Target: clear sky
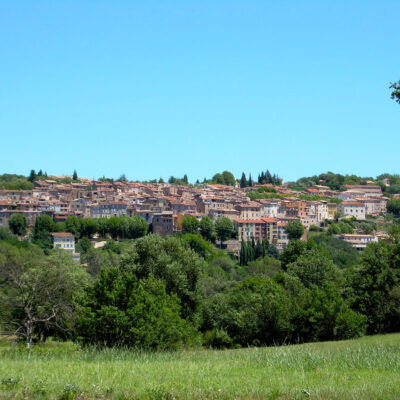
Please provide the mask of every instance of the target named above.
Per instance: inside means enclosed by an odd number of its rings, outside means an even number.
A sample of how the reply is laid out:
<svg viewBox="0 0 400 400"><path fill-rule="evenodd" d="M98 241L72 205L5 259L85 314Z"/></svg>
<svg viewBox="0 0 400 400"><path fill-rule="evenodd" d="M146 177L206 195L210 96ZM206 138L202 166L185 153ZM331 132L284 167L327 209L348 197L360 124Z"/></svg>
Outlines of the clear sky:
<svg viewBox="0 0 400 400"><path fill-rule="evenodd" d="M75 168L80 176L97 178L103 175L116 178L125 173L131 180L186 175L193 181L227 169L239 177L242 171L256 175L266 168L288 180L328 171L374 176L383 172L400 173L400 106L390 99L389 83L400 79L400 0L282 1L223 0L141 1L30 1L0 0L0 172L29 174L30 169L44 169L50 174L71 174Z"/></svg>

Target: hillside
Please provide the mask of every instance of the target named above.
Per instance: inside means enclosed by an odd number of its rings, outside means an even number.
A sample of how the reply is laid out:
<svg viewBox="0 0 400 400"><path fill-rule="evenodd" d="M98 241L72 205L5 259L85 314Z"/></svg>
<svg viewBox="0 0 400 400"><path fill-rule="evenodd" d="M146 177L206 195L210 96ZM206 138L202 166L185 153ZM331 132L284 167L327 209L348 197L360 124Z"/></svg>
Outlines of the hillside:
<svg viewBox="0 0 400 400"><path fill-rule="evenodd" d="M398 381L400 370L400 333L381 336L369 336L357 340L262 348L253 348L221 351L205 350L194 350L171 353L150 353L111 349L102 350L82 349L70 343L51 342L35 347L29 351L20 346L3 341L0 348L0 398L5 399L172 399L353 399L392 399L400 397L400 388Z"/></svg>

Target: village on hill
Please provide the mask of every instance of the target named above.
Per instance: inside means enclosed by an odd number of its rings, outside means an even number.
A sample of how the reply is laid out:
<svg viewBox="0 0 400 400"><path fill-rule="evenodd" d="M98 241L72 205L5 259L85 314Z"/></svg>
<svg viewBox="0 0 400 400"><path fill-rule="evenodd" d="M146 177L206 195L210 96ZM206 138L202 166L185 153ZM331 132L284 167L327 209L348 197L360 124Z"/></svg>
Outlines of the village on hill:
<svg viewBox="0 0 400 400"><path fill-rule="evenodd" d="M338 191L322 184L315 184L302 190L294 190L276 178L276 184L266 183L253 183L249 186L240 181L234 180L232 185L209 183L192 185L176 183L154 182L148 183L105 180L92 180L83 178L65 183L65 177L47 177L33 181L33 188L29 190L0 190L0 226L8 226L9 219L15 214L20 214L26 219L28 227L33 227L38 217L43 214L50 216L55 223L66 221L68 217L75 216L80 219L139 216L148 224L150 232L166 235L182 232L182 220L189 215L200 221L203 216L209 216L214 222L221 218L226 218L232 221L235 232L230 239L225 241L224 246L238 256L241 241L267 241L281 251L289 244L289 238L285 228L288 222L299 221L305 229L303 239L309 230L322 230L326 225L326 221L338 221L345 218L361 221L371 218L383 218L386 212L388 198L384 196L381 186L372 183L353 185L345 185ZM369 243L386 239L386 232L375 230L367 232L360 230L349 233L338 230L335 236L349 243L358 250L363 250ZM76 248L69 244L68 234L61 238L58 232L58 239L53 235L55 247L64 247L74 253ZM59 241L68 243L60 246Z"/></svg>

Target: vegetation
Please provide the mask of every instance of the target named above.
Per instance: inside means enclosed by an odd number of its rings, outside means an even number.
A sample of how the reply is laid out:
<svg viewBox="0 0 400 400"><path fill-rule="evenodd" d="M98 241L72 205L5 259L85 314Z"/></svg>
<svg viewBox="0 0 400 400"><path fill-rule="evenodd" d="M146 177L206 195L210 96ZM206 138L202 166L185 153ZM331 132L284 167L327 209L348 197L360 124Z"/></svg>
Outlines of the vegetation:
<svg viewBox="0 0 400 400"><path fill-rule="evenodd" d="M282 180L277 174L271 175L271 174L268 169L265 173L261 172L258 176L257 182L260 184L282 185ZM245 173L243 172L239 183L241 188L249 187L253 187L254 183L250 173L248 180Z"/></svg>
<svg viewBox="0 0 400 400"><path fill-rule="evenodd" d="M225 185L231 186L235 186L236 184L236 179L232 173L228 171L223 171L225 172L215 174L212 179L211 183Z"/></svg>
<svg viewBox="0 0 400 400"><path fill-rule="evenodd" d="M0 189L13 190L29 190L33 189L33 185L25 176L13 174L3 174L1 175L0 176Z"/></svg>
<svg viewBox="0 0 400 400"><path fill-rule="evenodd" d="M392 83L391 82L390 89L392 89L391 96L391 98L395 100L396 102L400 104L400 81Z"/></svg>
<svg viewBox="0 0 400 400"><path fill-rule="evenodd" d="M304 233L304 227L301 223L300 221L296 220L292 221L290 221L286 224L285 229L285 230L288 236L289 240L297 240L301 238Z"/></svg>
<svg viewBox="0 0 400 400"><path fill-rule="evenodd" d="M239 260L220 250L198 233L189 233L179 236L161 237L157 235L147 235L134 239L110 240L100 249L94 249L89 237L92 224L83 225L71 217L65 224L72 232L85 232L77 244L85 269L75 264L67 253L45 248L45 252L35 245L20 240L3 229L1 233L0 266L3 275L0 280L1 315L2 325L28 343L45 340L48 336L64 339L68 338L88 344L112 346L116 345L152 349L171 349L203 343L213 347L235 347L352 338L368 333L381 333L399 330L400 296L400 277L398 263L400 248L399 229L391 231L391 242L371 243L361 256L347 244L324 233L317 233L307 242L297 240L302 232L297 225L290 228L291 241L279 257L275 247L266 242L242 242ZM39 218L33 232L33 241L42 245L55 223L44 214ZM233 233L232 222L228 219L218 219L215 228L217 239L224 241ZM350 219L340 223L350 226L360 223ZM122 218L122 227L129 218Z"/></svg>
<svg viewBox="0 0 400 400"><path fill-rule="evenodd" d="M133 399L151 400L160 399L274 399L291 400L295 399L358 400L390 400L400 397L398 378L400 371L400 337L397 333L392 335L366 337L356 340L261 348L249 348L223 351L199 350L176 352L140 352L124 349L104 349L82 348L75 344L49 342L27 350L3 341L0 346L0 397L6 399L85 399L89 400L100 399L110 400Z"/></svg>
<svg viewBox="0 0 400 400"><path fill-rule="evenodd" d="M232 237L234 233L234 227L233 223L230 219L226 217L216 219L215 228L217 238L220 240L222 247L222 243Z"/></svg>
<svg viewBox="0 0 400 400"><path fill-rule="evenodd" d="M24 236L26 234L27 230L27 222L25 217L18 213L16 213L11 216L8 223L10 229L12 233L20 236Z"/></svg>

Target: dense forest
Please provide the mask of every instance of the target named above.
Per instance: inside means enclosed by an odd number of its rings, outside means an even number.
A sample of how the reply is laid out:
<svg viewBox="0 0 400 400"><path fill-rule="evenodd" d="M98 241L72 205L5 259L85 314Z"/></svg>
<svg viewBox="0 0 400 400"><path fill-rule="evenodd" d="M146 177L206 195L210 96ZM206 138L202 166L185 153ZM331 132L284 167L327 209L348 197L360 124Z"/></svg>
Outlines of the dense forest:
<svg viewBox="0 0 400 400"><path fill-rule="evenodd" d="M290 243L280 255L268 242L243 242L239 259L214 245L219 236L229 233L229 226L217 226L207 217L195 226L191 220L185 220L182 234L163 237L148 232L144 222L137 218L111 219L102 227L97 220L80 221L71 217L62 228L75 234L82 264L75 263L66 251L51 249L48 235L55 227L51 219L41 216L30 234L24 241L3 227L0 231L0 310L1 330L15 333L19 339L28 343L42 341L49 337L105 346L126 346L150 349L174 349L186 346L204 346L218 348L266 345L352 338L366 334L398 331L400 327L400 231L397 224L393 224L388 242L371 243L361 255L349 245L331 236L335 231L353 229L354 221L332 223L331 231L323 232L314 231L307 242L298 240L293 232ZM91 237L102 230L107 244L95 249Z"/></svg>

